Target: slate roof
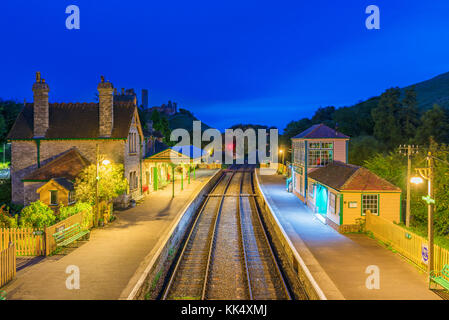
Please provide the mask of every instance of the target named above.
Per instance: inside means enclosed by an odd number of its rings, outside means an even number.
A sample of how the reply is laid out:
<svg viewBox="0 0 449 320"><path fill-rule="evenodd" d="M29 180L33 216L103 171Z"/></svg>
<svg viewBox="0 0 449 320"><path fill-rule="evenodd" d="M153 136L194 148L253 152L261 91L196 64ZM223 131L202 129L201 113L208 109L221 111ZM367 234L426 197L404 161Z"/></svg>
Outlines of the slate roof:
<svg viewBox="0 0 449 320"><path fill-rule="evenodd" d="M401 192L401 189L381 178L367 169L359 166L342 163L344 162L335 161L332 163L325 167L320 168L313 171L308 174L309 177L327 186L340 191L364 191L397 192Z"/></svg>
<svg viewBox="0 0 449 320"><path fill-rule="evenodd" d="M49 139L80 139L99 138L99 108L98 103L49 103L49 127L44 138ZM136 106L130 102L114 102L114 126L112 131L111 138L121 139L127 138ZM33 139L33 131L34 116L33 103L27 103L16 120L7 138L9 140Z"/></svg>
<svg viewBox="0 0 449 320"><path fill-rule="evenodd" d="M72 148L40 167L35 170L26 176L25 176L23 180L38 180L47 181L51 179L64 178L69 180L74 181L76 177L84 168L90 164L90 162L82 156L76 148Z"/></svg>
<svg viewBox="0 0 449 320"><path fill-rule="evenodd" d="M299 134L293 137L293 139L315 139L334 138L332 139L338 138L349 139L349 136L347 136L323 124L316 124L307 129Z"/></svg>
<svg viewBox="0 0 449 320"><path fill-rule="evenodd" d="M53 180L59 184L60 185L67 190L72 191L74 190L74 183L71 181L65 178L55 178L51 179Z"/></svg>

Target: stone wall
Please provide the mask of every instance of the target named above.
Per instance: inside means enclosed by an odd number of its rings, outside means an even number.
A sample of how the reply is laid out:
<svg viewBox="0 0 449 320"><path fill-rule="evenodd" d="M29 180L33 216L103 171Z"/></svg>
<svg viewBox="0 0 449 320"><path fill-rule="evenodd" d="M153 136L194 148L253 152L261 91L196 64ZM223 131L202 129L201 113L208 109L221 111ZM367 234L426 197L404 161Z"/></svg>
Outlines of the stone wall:
<svg viewBox="0 0 449 320"><path fill-rule="evenodd" d="M144 172L141 169L141 161L142 157L141 153L143 150L139 147L137 147L137 153L130 153L129 150L130 141L128 137L124 146L124 172L125 176L129 181L130 173L131 172L135 171L137 175L138 181L138 185L136 189L130 190L130 194L131 198L135 199L139 199L143 196L141 192L141 188L142 180ZM137 130L135 115L133 117L130 129L130 133L134 133L137 134L137 142L140 147L141 142L140 137L138 133L138 128Z"/></svg>
<svg viewBox="0 0 449 320"><path fill-rule="evenodd" d="M71 148L76 147L81 154L93 164L96 160L96 145L99 144L99 149L100 155L104 155L104 157L115 163L124 163L124 168L135 168L135 163L139 164L138 155L136 156L137 160L133 160L125 157L125 145L128 143L123 140L41 140L40 145L40 162L41 166L46 164ZM36 141L13 141L11 149L12 202L18 204L27 204L36 197L32 193L39 187L33 187L30 183L25 190L22 179L33 171L38 168L37 163L37 145ZM125 177L129 177L129 173L125 171ZM132 165L123 162L128 160Z"/></svg>
<svg viewBox="0 0 449 320"><path fill-rule="evenodd" d="M23 200L24 205L28 205L28 204L37 200L39 200L40 196L36 191L37 191L37 189L44 185L47 182L23 182L24 186L23 193L24 193Z"/></svg>
<svg viewBox="0 0 449 320"><path fill-rule="evenodd" d="M24 204L24 185L22 181L23 177L27 175L37 168L37 146L35 141L13 141L11 145L11 166L12 202L16 204Z"/></svg>

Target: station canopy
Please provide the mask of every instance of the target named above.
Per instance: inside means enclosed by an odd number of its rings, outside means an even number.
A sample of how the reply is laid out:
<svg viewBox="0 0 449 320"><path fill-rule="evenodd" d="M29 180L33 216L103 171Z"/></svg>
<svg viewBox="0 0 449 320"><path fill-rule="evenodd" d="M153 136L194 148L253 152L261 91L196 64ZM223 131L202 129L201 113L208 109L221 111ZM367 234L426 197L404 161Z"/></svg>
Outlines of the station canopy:
<svg viewBox="0 0 449 320"><path fill-rule="evenodd" d="M192 145L186 145L184 146L177 146L163 150L146 158L145 161L150 162L180 164L196 163L200 162L204 154L205 156L205 151Z"/></svg>

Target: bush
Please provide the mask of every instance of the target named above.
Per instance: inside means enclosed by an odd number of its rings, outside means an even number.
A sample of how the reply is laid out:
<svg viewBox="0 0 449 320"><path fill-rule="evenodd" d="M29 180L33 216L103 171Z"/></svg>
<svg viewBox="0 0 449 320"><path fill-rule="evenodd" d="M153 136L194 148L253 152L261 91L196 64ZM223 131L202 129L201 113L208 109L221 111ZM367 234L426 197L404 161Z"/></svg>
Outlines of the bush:
<svg viewBox="0 0 449 320"><path fill-rule="evenodd" d="M4 179L0 180L0 203L9 203L11 200L11 179Z"/></svg>
<svg viewBox="0 0 449 320"><path fill-rule="evenodd" d="M9 212L9 208L6 207L6 205L2 205L0 208L0 228L17 228L18 224L17 221L17 217L19 216L11 216Z"/></svg>
<svg viewBox="0 0 449 320"><path fill-rule="evenodd" d="M46 205L39 200L34 202L30 203L30 205L25 207L22 211L20 215L20 227L42 229L48 226L50 226L55 223L56 218L52 210Z"/></svg>
<svg viewBox="0 0 449 320"><path fill-rule="evenodd" d="M81 226L84 229L88 229L93 217L93 210L92 206L88 203L80 202L78 202L73 205L66 207L61 207L60 210L59 220L63 220L75 214L82 212L84 212L82 221Z"/></svg>

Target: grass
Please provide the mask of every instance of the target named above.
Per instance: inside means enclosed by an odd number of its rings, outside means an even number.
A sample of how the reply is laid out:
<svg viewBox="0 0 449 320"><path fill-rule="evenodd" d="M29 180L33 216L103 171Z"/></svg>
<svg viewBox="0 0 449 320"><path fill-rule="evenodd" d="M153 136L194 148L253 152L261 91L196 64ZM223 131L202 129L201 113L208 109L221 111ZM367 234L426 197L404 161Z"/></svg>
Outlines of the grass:
<svg viewBox="0 0 449 320"><path fill-rule="evenodd" d="M177 300L199 300L202 298L199 296L182 296L180 297L175 297L172 299Z"/></svg>
<svg viewBox="0 0 449 320"><path fill-rule="evenodd" d="M145 295L145 300L151 300L151 298L153 293L156 288L157 284L158 283L160 278L162 275L162 271L159 271L153 279L149 290Z"/></svg>

